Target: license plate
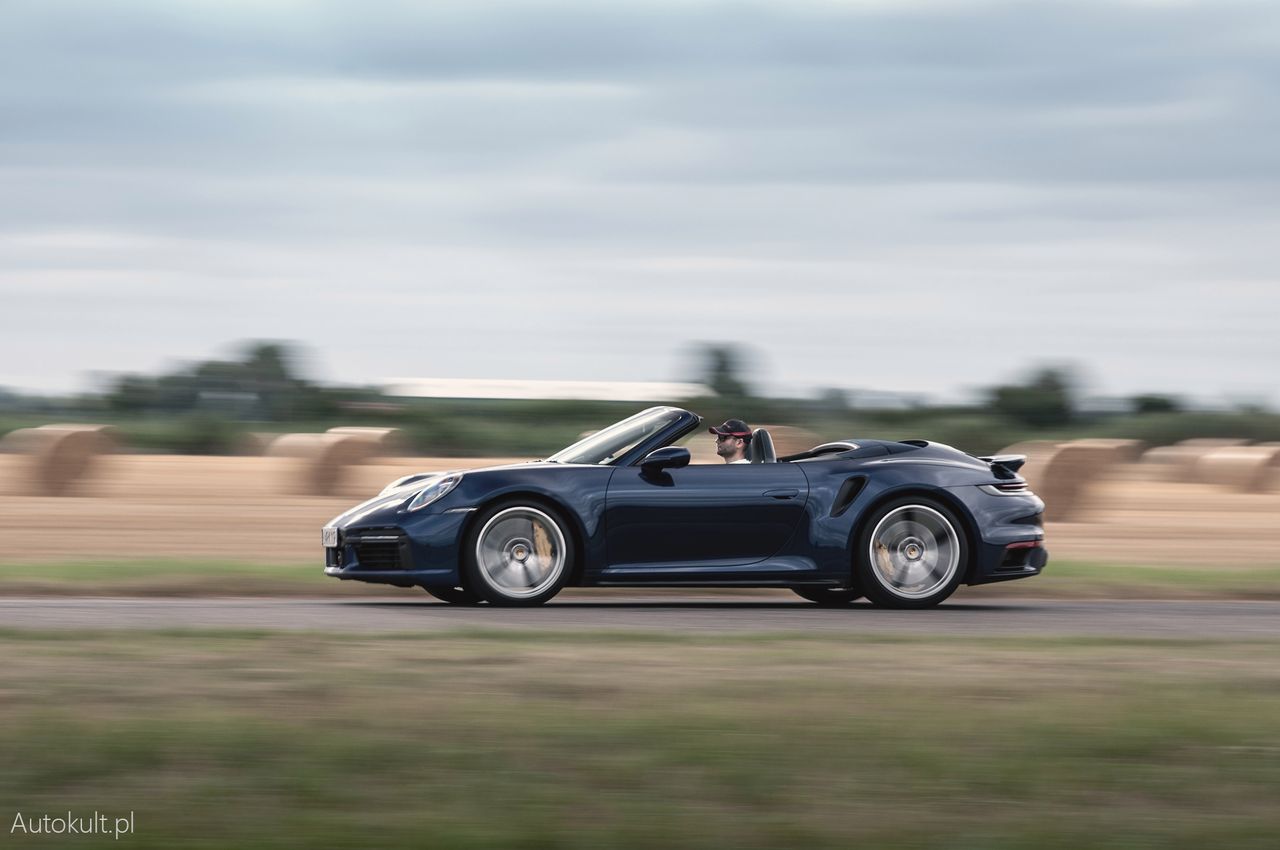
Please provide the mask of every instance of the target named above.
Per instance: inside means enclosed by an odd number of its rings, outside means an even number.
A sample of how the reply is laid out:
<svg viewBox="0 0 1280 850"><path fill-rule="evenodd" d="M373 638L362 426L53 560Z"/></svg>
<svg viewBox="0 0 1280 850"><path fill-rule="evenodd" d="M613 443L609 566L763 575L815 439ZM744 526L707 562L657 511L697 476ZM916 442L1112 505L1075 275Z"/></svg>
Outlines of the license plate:
<svg viewBox="0 0 1280 850"><path fill-rule="evenodd" d="M338 527L322 527L322 545L327 548L333 548L338 546Z"/></svg>

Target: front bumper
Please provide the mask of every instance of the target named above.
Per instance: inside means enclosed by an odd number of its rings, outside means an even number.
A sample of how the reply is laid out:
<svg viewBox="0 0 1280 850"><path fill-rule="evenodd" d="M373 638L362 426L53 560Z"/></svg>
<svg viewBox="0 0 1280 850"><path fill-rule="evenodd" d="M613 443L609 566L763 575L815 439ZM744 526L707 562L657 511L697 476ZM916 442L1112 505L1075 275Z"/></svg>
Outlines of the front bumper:
<svg viewBox="0 0 1280 850"><path fill-rule="evenodd" d="M381 524L338 528L338 546L325 548L325 575L342 580L352 580L406 587L434 585L456 586L459 581L459 540L469 515L467 511L453 511L440 514L416 516L404 513L395 519L413 518L403 526Z"/></svg>

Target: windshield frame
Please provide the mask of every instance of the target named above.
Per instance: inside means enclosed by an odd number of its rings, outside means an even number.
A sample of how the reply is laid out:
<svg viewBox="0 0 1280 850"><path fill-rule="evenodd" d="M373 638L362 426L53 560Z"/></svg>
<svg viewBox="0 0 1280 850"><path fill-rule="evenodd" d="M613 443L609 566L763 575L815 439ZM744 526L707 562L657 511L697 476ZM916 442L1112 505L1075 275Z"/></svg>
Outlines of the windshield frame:
<svg viewBox="0 0 1280 850"><path fill-rule="evenodd" d="M646 409L591 434L550 456L547 460L551 462L571 464L623 466L634 464L649 452L670 444L694 429L702 420L697 415L677 407L659 406Z"/></svg>

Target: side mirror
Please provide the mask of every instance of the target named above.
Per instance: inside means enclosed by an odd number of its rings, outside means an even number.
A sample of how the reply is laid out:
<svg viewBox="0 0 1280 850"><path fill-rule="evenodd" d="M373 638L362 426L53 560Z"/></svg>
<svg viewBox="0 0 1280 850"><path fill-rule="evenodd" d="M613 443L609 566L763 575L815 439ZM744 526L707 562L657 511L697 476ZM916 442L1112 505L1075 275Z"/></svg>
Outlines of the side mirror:
<svg viewBox="0 0 1280 850"><path fill-rule="evenodd" d="M644 457L641 463L643 472L654 472L665 469L681 468L689 465L691 458L689 449L682 447L669 446L655 450Z"/></svg>

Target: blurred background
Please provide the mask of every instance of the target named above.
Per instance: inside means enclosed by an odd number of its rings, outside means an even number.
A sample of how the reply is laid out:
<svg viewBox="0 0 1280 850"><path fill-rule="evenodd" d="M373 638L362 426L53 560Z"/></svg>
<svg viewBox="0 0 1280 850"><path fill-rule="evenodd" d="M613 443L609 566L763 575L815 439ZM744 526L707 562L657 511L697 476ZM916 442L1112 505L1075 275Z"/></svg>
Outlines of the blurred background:
<svg viewBox="0 0 1280 850"><path fill-rule="evenodd" d="M0 43L0 600L94 596L423 596L324 579L319 526L401 474L542 457L638 409L662 403L771 428L783 453L835 438L932 439L974 454L1016 451L1049 507L1046 575L956 598L1280 599L1280 333L1280 145L1280 9L1252 0L812 0L721 2L195 0L6 0ZM139 808L137 846L768 847L1274 846L1275 643L929 639L911 641L756 635L751 643L655 633L644 639L453 632L428 640L238 632L45 635L0 626L0 804L28 810ZM717 462L709 440L693 443L695 461ZM365 721L330 738L335 716Z"/></svg>
<svg viewBox="0 0 1280 850"><path fill-rule="evenodd" d="M1119 457L1072 476L1097 484L1153 450L1194 440L1234 440L1155 454L1163 482L1273 493L1277 342L1274 232L1279 214L1275 53L1280 19L1266 3L884 3L867 0L776 4L372 3L28 3L9 4L0 52L0 192L0 424L4 497L193 498L217 488L303 498L364 496L414 460L368 465L375 458L536 458L649 403L680 403L711 419L793 427L795 440L866 436L935 439L974 453L1092 438L1133 440ZM268 455L275 437L337 427L394 428L394 434L329 482L290 483L280 461L214 463L209 457ZM53 444L28 429L67 424L110 426L78 442L112 463L31 459ZM1147 490L1110 500L1092 495L1052 519L1116 517L1123 505L1166 504ZM44 507L8 501L2 532L21 536ZM1169 510L1205 507L1208 491L1174 490ZM68 556L59 547L23 546L12 558ZM312 506L304 522L322 522L335 503ZM1199 464L1199 455L1229 448L1226 461Z"/></svg>
<svg viewBox="0 0 1280 850"><path fill-rule="evenodd" d="M472 2L461 4L294 2L11 2L0 44L2 148L0 384L17 393L117 396L120 375L158 377L201 362L236 358L241 340L293 340L309 360L293 373L321 385L366 386L397 377L683 382L704 372L689 352L697 341L746 345L744 387L764 398L817 398L831 390L970 404L1042 363L1070 365L1084 394L1121 406L1142 393L1179 397L1190 407L1274 406L1276 178L1276 12L1266 2L907 2L679 3Z"/></svg>

